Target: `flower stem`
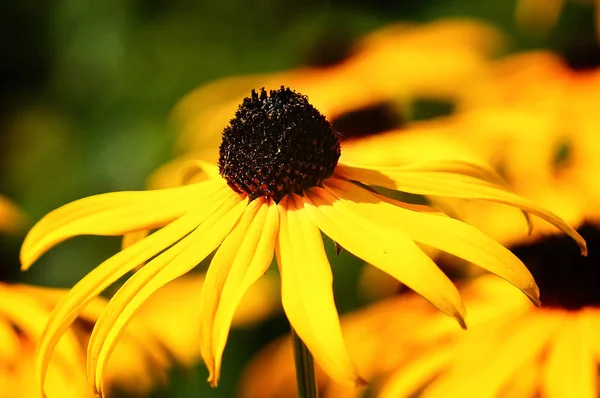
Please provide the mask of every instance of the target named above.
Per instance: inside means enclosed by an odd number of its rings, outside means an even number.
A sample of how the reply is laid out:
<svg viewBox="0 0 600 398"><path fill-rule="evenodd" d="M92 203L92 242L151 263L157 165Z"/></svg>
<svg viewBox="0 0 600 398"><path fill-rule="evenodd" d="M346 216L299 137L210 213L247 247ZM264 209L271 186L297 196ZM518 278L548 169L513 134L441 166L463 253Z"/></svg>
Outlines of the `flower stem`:
<svg viewBox="0 0 600 398"><path fill-rule="evenodd" d="M295 363L297 386L297 398L318 398L318 393L315 374L313 356L292 327L292 338Z"/></svg>

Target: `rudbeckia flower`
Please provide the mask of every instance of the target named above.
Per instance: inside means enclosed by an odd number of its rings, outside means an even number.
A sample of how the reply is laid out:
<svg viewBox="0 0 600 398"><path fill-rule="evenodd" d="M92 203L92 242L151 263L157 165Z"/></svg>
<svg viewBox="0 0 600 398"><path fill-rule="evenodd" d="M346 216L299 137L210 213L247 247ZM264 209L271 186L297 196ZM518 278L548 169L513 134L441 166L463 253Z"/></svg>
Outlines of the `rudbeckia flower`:
<svg viewBox="0 0 600 398"><path fill-rule="evenodd" d="M68 290L37 287L28 285L0 283L0 334L2 342L0 350L0 398L10 397L35 398L42 396L34 373L36 347L42 337L44 328L56 303L66 296ZM142 323L135 321L130 324L121 341L117 346L111 364L107 370L105 381L109 389L117 388L140 393L147 393L153 385L165 381L171 360L160 341ZM93 324L106 305L106 300L96 297L78 315L75 321L66 329L56 347L54 355L49 361L45 381L45 391L48 397L71 397L75 398L92 397L85 371L85 347Z"/></svg>
<svg viewBox="0 0 600 398"><path fill-rule="evenodd" d="M346 349L332 292L332 276L320 231L351 253L390 274L465 326L465 308L455 286L418 245L435 247L485 268L520 288L533 302L538 303L538 287L524 265L501 245L474 228L427 207L407 204L378 193L371 186L417 194L485 200L514 206L548 220L571 236L586 253L585 240L572 228L550 212L508 191L499 176L483 165L460 159L407 162L385 168L343 163L338 136L325 118L308 102L308 98L284 87L267 93L264 89L245 99L223 132L218 164L221 177L170 189L136 192L117 192L85 198L51 212L35 225L24 240L21 257L24 270L55 244L78 234L121 235L142 230L157 230L102 263L73 287L54 312L41 339L37 367L38 377L43 381L49 359L59 338L90 300L141 263L148 262L132 275L111 299L92 331L88 351L87 372L95 393L103 395L103 379L110 354L137 309L160 287L190 271L214 251L203 289L200 294L201 320L200 346L212 386L218 383L222 358L233 314L246 290L267 271L275 252L280 273L283 308L294 330L326 372L337 381L354 386L362 382Z"/></svg>
<svg viewBox="0 0 600 398"><path fill-rule="evenodd" d="M413 294L405 294L387 299L343 316L341 320L342 328L353 359L361 372L375 382L372 388L366 392L337 383L321 371L318 375L320 395L325 398L348 398L369 397L390 398L415 397L568 397L598 397L599 346L596 333L600 324L599 268L596 248L600 246L600 230L597 222L587 222L578 229L591 248L589 258L580 256L575 245L567 238L557 234L511 248L529 268L540 287L541 307L536 307L513 287L490 275L481 276L461 284L460 291L469 312L469 330L465 332L459 330L444 316ZM290 364L292 355L291 344L285 339L271 344L249 364L240 387L242 398L294 397L294 371Z"/></svg>

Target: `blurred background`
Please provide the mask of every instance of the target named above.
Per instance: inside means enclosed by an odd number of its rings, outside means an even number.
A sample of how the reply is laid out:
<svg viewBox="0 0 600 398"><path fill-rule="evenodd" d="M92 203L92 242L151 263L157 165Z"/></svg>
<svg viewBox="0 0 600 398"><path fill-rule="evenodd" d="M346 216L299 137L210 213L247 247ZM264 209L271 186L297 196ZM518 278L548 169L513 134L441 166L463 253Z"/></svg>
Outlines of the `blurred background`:
<svg viewBox="0 0 600 398"><path fill-rule="evenodd" d="M327 68L345 59L355 43L363 36L389 24L406 21L424 23L450 17L469 17L491 24L506 35L507 42L499 56L530 49L548 49L560 55L572 69L594 68L600 62L592 4L581 1L566 2L554 26L548 29L523 29L515 16L517 5L514 1L498 0L367 1L349 0L312 1L266 0L253 1L129 0L95 2L76 0L11 0L2 3L0 15L0 190L26 213L26 225L21 232L0 240L0 280L69 288L96 265L119 249L120 239L82 237L66 242L47 254L28 273L19 272L18 249L28 226L54 208L81 197L104 192L143 189L151 172L173 158L175 138L168 116L178 100L202 84L227 76L281 71L301 67ZM207 370L201 365L191 370L174 369L169 384L154 390L152 397L233 397L244 364L268 342L290 330L282 312L248 330L233 330L223 360L222 382L218 388L212 390L206 382ZM371 299L358 289L362 263L346 253L332 260L336 298L340 314L361 306ZM413 98L412 112L401 117L400 123L452 113L453 104Z"/></svg>

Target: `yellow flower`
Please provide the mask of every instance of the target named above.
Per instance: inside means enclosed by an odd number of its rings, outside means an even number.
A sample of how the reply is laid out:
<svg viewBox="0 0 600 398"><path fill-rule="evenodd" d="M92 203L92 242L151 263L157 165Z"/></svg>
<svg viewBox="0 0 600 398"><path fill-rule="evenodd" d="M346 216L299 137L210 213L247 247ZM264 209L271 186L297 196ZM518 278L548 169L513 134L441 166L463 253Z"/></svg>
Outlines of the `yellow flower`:
<svg viewBox="0 0 600 398"><path fill-rule="evenodd" d="M0 194L0 232L9 232L19 228L23 220L23 215L18 208L11 203L7 198Z"/></svg>
<svg viewBox="0 0 600 398"><path fill-rule="evenodd" d="M409 123L401 129L345 143L345 155L353 162L365 161L382 166L393 164L396 152L407 152L405 141L421 141L424 147L439 141L436 151L443 151L446 145L456 146L457 141L499 169L514 191L553 211L570 224L580 224L584 218L598 214L597 206L600 184L595 176L600 170L600 158L596 155L600 144L600 114L595 111L600 105L600 69L585 72L571 71L555 54L539 51L513 55L490 65L487 76L474 82L460 94L455 115L425 121ZM506 245L521 241L526 233L520 221L520 215L509 208L481 202L465 205L464 201L434 199L435 204L463 220L477 227ZM533 239L552 231L547 224L534 221Z"/></svg>
<svg viewBox="0 0 600 398"><path fill-rule="evenodd" d="M95 393L103 394L102 380L110 354L129 321L143 302L162 286L188 272L215 250L200 297L201 318L200 349L209 371L209 381L215 386L219 379L222 356L234 312L247 289L267 271L275 252L279 267L283 308L292 326L326 372L338 382L354 385L362 382L348 354L342 334L332 292L332 275L322 240L321 231L350 252L393 276L464 326L465 308L454 285L418 245L434 247L488 269L521 289L534 302L538 302L538 288L524 265L508 250L473 227L446 216L429 207L406 204L371 190L370 185L416 194L486 200L511 205L548 220L575 239L585 254L585 242L574 229L552 214L507 190L498 175L482 164L459 158L452 160L442 158L414 161L415 153L391 167L382 168L338 162L341 143L324 116L308 103L307 98L283 87L268 94L263 90L246 98L223 133L219 162L220 178L169 189L141 192L117 192L85 198L51 212L34 226L23 243L21 258L24 270L54 245L77 234L121 235L135 231L157 229L153 233L111 257L76 284L54 312L43 335L36 368L41 381L44 377L47 363L59 337L90 300L141 263L150 260L126 281L111 299L91 334L86 368Z"/></svg>
<svg viewBox="0 0 600 398"><path fill-rule="evenodd" d="M44 327L57 303L67 295L68 290L45 288L26 285L0 283L0 335L2 343L0 350L0 398L11 397L34 398L42 396L33 369L35 365L35 349L43 334ZM142 323L134 321L128 328L114 354L114 359L106 372L106 382L109 388L117 386L124 389L145 392L158 382L165 380L171 360L163 349L162 342L152 336ZM85 349L91 328L98 316L106 306L106 300L98 297L91 301L70 327L66 329L56 347L54 355L49 361L45 383L45 393L51 397L71 397L75 398L92 397L85 373Z"/></svg>
<svg viewBox="0 0 600 398"><path fill-rule="evenodd" d="M342 317L341 322L345 338L351 348L351 356L361 373L376 381L374 387L366 396L384 398L419 397L567 397L598 397L598 366L600 361L597 331L600 326L600 295L597 287L600 280L600 270L597 266L600 232L597 222L584 224L579 230L592 250L589 258L580 256L575 245L564 236L553 235L533 243L512 248L531 270L540 287L543 307L535 307L513 287L489 275L479 277L463 285L460 290L469 311L469 331L459 331L449 320L413 294L405 294L382 301ZM280 340L273 343L253 360L247 369L240 388L242 398L294 397L294 370L291 366L292 351L289 341ZM356 398L364 396L362 391L337 383L321 372L318 376L322 398Z"/></svg>
<svg viewBox="0 0 600 398"><path fill-rule="evenodd" d="M600 103L600 70L581 72L569 70L556 55L545 52L532 52L510 56L491 67L489 76L468 90L459 104L459 113L444 125L439 120L434 128L461 141L500 169L515 191L552 210L571 224L580 224L584 218L598 214L597 209L599 187L594 176L600 169L600 158L596 155L600 142L597 132L600 128L600 116L596 110ZM522 229L518 228L517 216L497 207L478 204L469 207L461 217L468 222L472 222L495 238L505 243L519 242L523 237ZM542 234L550 232L545 225L536 225L537 232ZM484 213L487 217L484 223L479 221Z"/></svg>

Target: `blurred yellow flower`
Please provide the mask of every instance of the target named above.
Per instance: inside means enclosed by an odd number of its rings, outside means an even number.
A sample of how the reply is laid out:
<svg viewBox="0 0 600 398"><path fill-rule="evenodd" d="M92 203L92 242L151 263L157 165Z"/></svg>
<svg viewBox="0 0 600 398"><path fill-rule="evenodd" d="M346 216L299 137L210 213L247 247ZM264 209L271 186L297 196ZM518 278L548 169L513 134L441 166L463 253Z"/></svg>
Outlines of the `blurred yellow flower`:
<svg viewBox="0 0 600 398"><path fill-rule="evenodd" d="M490 68L489 76L467 90L459 103L457 116L445 121L439 120L433 128L461 141L496 166L502 173L515 191L554 211L569 223L580 224L586 216L598 214L597 206L600 187L594 175L600 171L600 159L597 155L600 145L600 115L596 110L600 104L600 70L581 72L568 69L557 56L546 52L531 52L508 57ZM466 222L471 222L504 243L519 242L524 236L516 221L518 216L496 206L475 204L464 209L461 216ZM538 233L549 233L546 225L535 225ZM486 214L485 222L481 217Z"/></svg>
<svg viewBox="0 0 600 398"><path fill-rule="evenodd" d="M53 211L32 228L22 245L21 260L25 270L48 249L75 235L121 235L140 230L158 230L111 257L77 283L53 313L41 341L36 370L43 381L49 359L59 338L91 299L140 264L148 260L112 297L91 334L86 368L95 393L103 395L103 381L108 360L125 327L142 304L162 286L191 270L215 250L200 297L201 321L200 343L202 356L209 370L209 381L215 386L219 379L222 356L233 315L247 289L267 271L275 252L281 277L282 304L291 325L325 371L338 382L353 385L362 383L344 342L332 291L332 275L321 237L321 231L350 252L393 276L464 326L465 308L455 287L418 245L435 247L495 273L521 289L534 302L538 302L538 288L524 265L508 250L473 227L449 217L429 207L404 203L374 192L369 185L416 194L484 200L510 205L543 218L572 236L585 254L585 242L574 229L552 214L507 190L499 176L483 164L452 155L450 147L443 157L424 155L421 161L413 151L389 168L339 162L340 142L327 120L303 96L283 87L276 91L256 93L245 99L223 134L218 168L222 177L179 187L145 192L118 192L84 198Z"/></svg>
<svg viewBox="0 0 600 398"><path fill-rule="evenodd" d="M600 243L600 230L596 224L588 223L578 229L590 245L591 258L581 257L574 244L564 236L555 235L513 249L529 268L540 286L543 307L535 307L513 287L492 276L482 276L462 285L460 290L469 311L469 330L465 332L459 330L435 309L411 293L385 300L341 317L342 329L349 346L351 356L361 373L375 381L373 388L366 392L336 383L320 371L319 375L321 398L349 398L368 397L391 398L414 397L594 397L598 397L598 366L600 361L597 331L600 326L600 270L597 266ZM240 387L242 398L293 397L295 383L290 341L281 340L273 343L257 356L248 366Z"/></svg>
<svg viewBox="0 0 600 398"><path fill-rule="evenodd" d="M463 156L468 156L467 149L489 162L501 173L516 192L553 211L568 223L579 224L584 218L598 214L600 180L594 177L600 170L600 158L597 154L600 147L600 115L596 110L600 104L600 69L583 72L570 70L555 54L538 51L513 55L491 64L485 76L465 88L457 101L456 112L452 116L406 124L403 128L378 135L345 142L344 153L351 162L367 161L382 166L393 164L396 151L406 157L406 141L421 141L424 146L436 147L434 143L439 141L436 151L444 151L445 146L463 145ZM434 204L464 221L474 225L505 245L520 242L527 233L520 220L521 215L509 208L488 203L432 198ZM535 229L531 239L552 231L547 224L534 220Z"/></svg>
<svg viewBox="0 0 600 398"><path fill-rule="evenodd" d="M23 215L19 209L4 196L0 194L0 232L9 232L14 231L21 226L23 219Z"/></svg>
<svg viewBox="0 0 600 398"><path fill-rule="evenodd" d="M14 397L31 398L42 397L34 370L35 358L35 350L43 334L44 327L56 303L67 295L68 290L38 287L26 285L0 283L0 334L2 343L0 350L0 398ZM162 346L164 342L152 336L142 323L134 321L130 325L116 349L106 375L106 383L109 389L114 387L145 394L152 385L165 381L171 360ZM85 372L85 349L91 328L98 316L106 306L106 300L98 297L91 301L79 315L74 323L66 330L56 347L55 354L49 361L45 383L45 392L48 397L68 397L79 398L92 396Z"/></svg>

